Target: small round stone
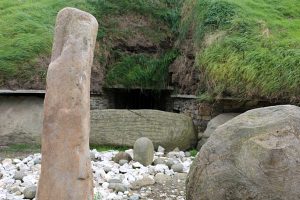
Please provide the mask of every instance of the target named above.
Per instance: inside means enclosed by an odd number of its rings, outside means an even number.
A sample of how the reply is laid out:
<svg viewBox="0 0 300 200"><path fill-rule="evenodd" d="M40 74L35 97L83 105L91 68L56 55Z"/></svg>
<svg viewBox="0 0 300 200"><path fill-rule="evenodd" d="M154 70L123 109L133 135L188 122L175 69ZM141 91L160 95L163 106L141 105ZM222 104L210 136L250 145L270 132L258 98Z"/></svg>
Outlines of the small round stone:
<svg viewBox="0 0 300 200"><path fill-rule="evenodd" d="M34 159L34 165L39 164L41 164L41 158L38 158Z"/></svg>
<svg viewBox="0 0 300 200"><path fill-rule="evenodd" d="M127 191L127 188L122 184L116 184L115 188L113 189L117 192L123 192Z"/></svg>
<svg viewBox="0 0 300 200"><path fill-rule="evenodd" d="M154 160L154 165L161 164L165 164L165 159L161 158L158 158Z"/></svg>
<svg viewBox="0 0 300 200"><path fill-rule="evenodd" d="M119 161L119 164L122 166L127 163L128 163L128 161L123 159Z"/></svg>
<svg viewBox="0 0 300 200"><path fill-rule="evenodd" d="M92 161L96 161L97 160L96 157L95 153L92 151L90 153L90 157Z"/></svg>
<svg viewBox="0 0 300 200"><path fill-rule="evenodd" d="M37 187L35 186L31 186L26 188L25 188L23 192L24 193L24 197L27 199L31 199L35 198L36 192Z"/></svg>
<svg viewBox="0 0 300 200"><path fill-rule="evenodd" d="M22 180L24 176L25 178L26 174L22 171L17 171L14 176L13 178L16 180Z"/></svg>
<svg viewBox="0 0 300 200"><path fill-rule="evenodd" d="M118 153L117 153L113 159L114 162L119 163L120 160L127 160L129 163L132 159L132 157L130 156L131 155L125 152L120 152Z"/></svg>
<svg viewBox="0 0 300 200"><path fill-rule="evenodd" d="M183 173L183 165L179 163L172 165L171 169L175 172L181 173L182 171Z"/></svg>
<svg viewBox="0 0 300 200"><path fill-rule="evenodd" d="M109 178L108 183L119 183L123 182L119 179L113 178L114 179L110 179Z"/></svg>
<svg viewBox="0 0 300 200"><path fill-rule="evenodd" d="M186 153L185 151L185 156L188 157L192 156L191 155L191 153L187 151Z"/></svg>
<svg viewBox="0 0 300 200"><path fill-rule="evenodd" d="M164 153L165 149L163 147L159 146L158 145L158 150L157 151L161 153Z"/></svg>
<svg viewBox="0 0 300 200"><path fill-rule="evenodd" d="M134 194L130 196L129 199L130 200L139 200L140 198L140 196L138 194Z"/></svg>
<svg viewBox="0 0 300 200"><path fill-rule="evenodd" d="M103 170L107 173L111 171L113 169L109 166L105 166L104 168L103 166Z"/></svg>
<svg viewBox="0 0 300 200"><path fill-rule="evenodd" d="M135 143L134 144L134 160L137 161L145 166L146 166L150 165L153 161L154 155L154 148L153 144L151 140L145 137L140 137L142 138L137 139Z"/></svg>
<svg viewBox="0 0 300 200"><path fill-rule="evenodd" d="M174 165L175 164L173 160L169 158L169 160L168 158L165 163L171 170L172 165Z"/></svg>

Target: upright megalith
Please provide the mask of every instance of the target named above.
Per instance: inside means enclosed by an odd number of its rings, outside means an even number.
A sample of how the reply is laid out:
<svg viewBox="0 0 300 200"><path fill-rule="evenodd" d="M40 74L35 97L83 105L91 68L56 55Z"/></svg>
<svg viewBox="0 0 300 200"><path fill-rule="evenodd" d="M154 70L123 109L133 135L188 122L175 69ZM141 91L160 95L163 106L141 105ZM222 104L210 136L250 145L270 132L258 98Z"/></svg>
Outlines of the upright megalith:
<svg viewBox="0 0 300 200"><path fill-rule="evenodd" d="M93 54L98 26L96 19L90 14L74 8L64 8L58 14L56 22L54 41L51 62L49 66L47 77L47 86L44 107L44 116L42 142L42 165L37 194L37 200L93 200L93 181L90 161L89 146L90 116L90 81L91 67L93 59Z"/></svg>

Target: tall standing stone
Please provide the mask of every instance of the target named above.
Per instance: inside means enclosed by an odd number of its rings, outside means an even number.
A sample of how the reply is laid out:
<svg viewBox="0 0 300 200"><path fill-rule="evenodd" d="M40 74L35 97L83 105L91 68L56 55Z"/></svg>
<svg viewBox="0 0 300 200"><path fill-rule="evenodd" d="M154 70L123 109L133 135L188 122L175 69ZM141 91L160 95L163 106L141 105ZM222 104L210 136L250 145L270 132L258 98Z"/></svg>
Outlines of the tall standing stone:
<svg viewBox="0 0 300 200"><path fill-rule="evenodd" d="M44 105L44 116L42 142L42 166L37 195L38 200L93 200L93 182L89 150L90 112L90 78L93 55L98 26L96 19L90 14L74 8L64 8L58 14L56 22L54 41L51 62L48 69L47 80L47 87Z"/></svg>

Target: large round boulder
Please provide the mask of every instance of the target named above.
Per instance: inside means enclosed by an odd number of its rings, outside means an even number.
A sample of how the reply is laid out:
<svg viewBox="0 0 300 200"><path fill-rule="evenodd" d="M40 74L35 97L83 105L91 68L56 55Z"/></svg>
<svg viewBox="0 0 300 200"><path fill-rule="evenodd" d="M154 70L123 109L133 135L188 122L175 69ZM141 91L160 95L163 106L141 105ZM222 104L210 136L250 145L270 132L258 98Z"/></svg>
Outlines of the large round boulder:
<svg viewBox="0 0 300 200"><path fill-rule="evenodd" d="M91 142L101 145L126 146L133 146L136 140L141 137L148 137L152 142L156 149L159 145L163 147L167 150L172 150L177 147L181 150L184 150L193 147L197 141L197 138L192 119L186 115L161 111L155 110L128 110L110 109L106 110L91 110Z"/></svg>
<svg viewBox="0 0 300 200"><path fill-rule="evenodd" d="M300 199L300 108L295 106L287 105L282 105L251 110L234 118L216 129L198 154L192 165L186 182L187 200L217 200L221 199L234 200L267 200L282 199L293 200Z"/></svg>
<svg viewBox="0 0 300 200"><path fill-rule="evenodd" d="M201 138L198 142L197 146L197 150L200 150L201 148L206 142L210 136L216 129L218 126L222 125L228 121L232 119L238 115L240 114L238 113L222 113L210 120L205 131L201 137Z"/></svg>
<svg viewBox="0 0 300 200"><path fill-rule="evenodd" d="M240 114L238 113L224 113L220 114L215 117L208 122L207 127L204 133L203 132L203 137L208 138L209 138L212 133L221 125L232 119L238 115Z"/></svg>

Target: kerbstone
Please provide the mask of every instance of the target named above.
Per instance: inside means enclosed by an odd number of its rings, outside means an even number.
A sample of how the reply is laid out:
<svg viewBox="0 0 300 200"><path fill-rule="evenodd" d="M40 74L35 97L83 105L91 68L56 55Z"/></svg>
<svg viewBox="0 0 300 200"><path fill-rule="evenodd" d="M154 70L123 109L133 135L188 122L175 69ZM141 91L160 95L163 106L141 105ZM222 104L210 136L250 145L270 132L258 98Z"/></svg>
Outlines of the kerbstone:
<svg viewBox="0 0 300 200"><path fill-rule="evenodd" d="M105 110L91 110L91 141L96 144L101 145L124 146L128 146L132 147L137 139L141 137L146 137L150 139L157 150L159 145L166 149L166 151L170 151L177 147L181 150L185 150L191 148L197 144L197 135L191 118L183 114L174 113L155 110L130 110L109 109Z"/></svg>

